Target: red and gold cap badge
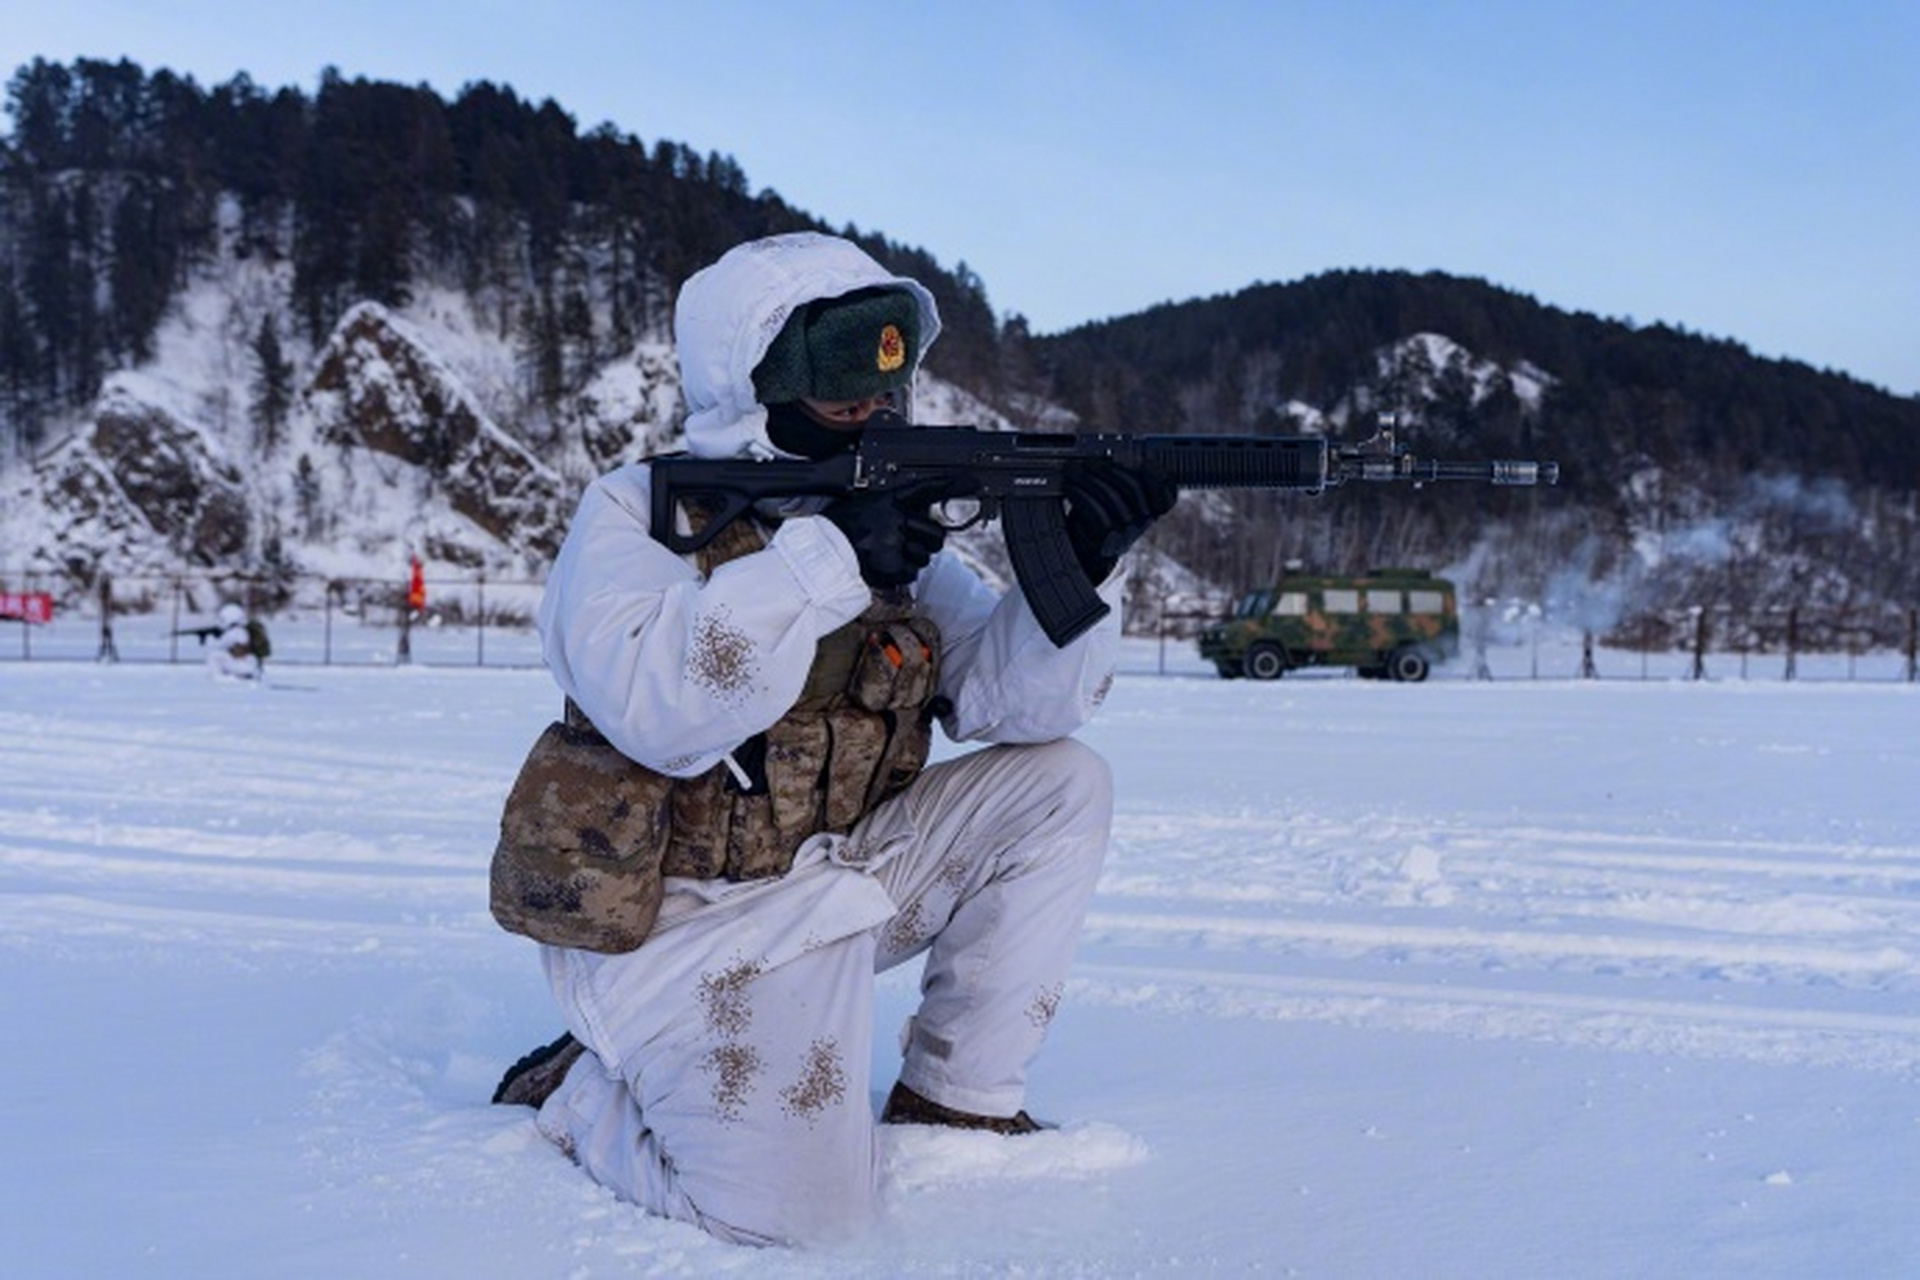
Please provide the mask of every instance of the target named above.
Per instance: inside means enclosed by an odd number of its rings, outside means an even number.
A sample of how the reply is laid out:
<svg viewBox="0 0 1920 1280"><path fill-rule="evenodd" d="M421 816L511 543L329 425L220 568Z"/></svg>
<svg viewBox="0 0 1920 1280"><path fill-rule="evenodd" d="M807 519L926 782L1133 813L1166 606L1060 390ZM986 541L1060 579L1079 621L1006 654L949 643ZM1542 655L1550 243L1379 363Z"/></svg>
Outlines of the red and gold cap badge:
<svg viewBox="0 0 1920 1280"><path fill-rule="evenodd" d="M878 344L876 366L880 372L893 372L903 367L907 358L905 341L898 327L890 323L882 327Z"/></svg>

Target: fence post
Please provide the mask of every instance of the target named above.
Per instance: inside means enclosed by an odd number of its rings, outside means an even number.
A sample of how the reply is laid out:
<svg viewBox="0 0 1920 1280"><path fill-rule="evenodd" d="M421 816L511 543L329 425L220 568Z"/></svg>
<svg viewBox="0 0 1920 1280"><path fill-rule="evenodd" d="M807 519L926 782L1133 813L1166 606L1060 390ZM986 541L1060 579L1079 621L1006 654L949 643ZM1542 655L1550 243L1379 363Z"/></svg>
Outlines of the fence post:
<svg viewBox="0 0 1920 1280"><path fill-rule="evenodd" d="M411 661L410 634L412 609L403 596L399 611L399 621L396 663L400 665L408 665Z"/></svg>
<svg viewBox="0 0 1920 1280"><path fill-rule="evenodd" d="M1789 609L1787 622L1785 662L1783 672L1783 680L1792 681L1796 678L1797 664L1799 607L1795 605Z"/></svg>
<svg viewBox="0 0 1920 1280"><path fill-rule="evenodd" d="M1701 680L1706 677L1705 662L1705 654L1708 628L1706 610L1699 606L1693 606L1692 610L1695 617L1695 633L1693 651L1692 680Z"/></svg>
<svg viewBox="0 0 1920 1280"><path fill-rule="evenodd" d="M1906 663L1906 679L1910 684L1920 678L1920 610L1910 607L1907 613L1907 631L1905 651Z"/></svg>
<svg viewBox="0 0 1920 1280"><path fill-rule="evenodd" d="M485 643L486 621L485 596L485 573L482 569L477 576L476 617L476 666L485 667Z"/></svg>
<svg viewBox="0 0 1920 1280"><path fill-rule="evenodd" d="M181 577L176 574L173 578L173 589L171 599L171 618L168 663L177 663L178 657L181 595L184 588Z"/></svg>
<svg viewBox="0 0 1920 1280"><path fill-rule="evenodd" d="M100 575L99 590L100 626L100 640L96 662L119 662L119 656L113 634L112 623L113 603L111 585L111 575L104 572Z"/></svg>

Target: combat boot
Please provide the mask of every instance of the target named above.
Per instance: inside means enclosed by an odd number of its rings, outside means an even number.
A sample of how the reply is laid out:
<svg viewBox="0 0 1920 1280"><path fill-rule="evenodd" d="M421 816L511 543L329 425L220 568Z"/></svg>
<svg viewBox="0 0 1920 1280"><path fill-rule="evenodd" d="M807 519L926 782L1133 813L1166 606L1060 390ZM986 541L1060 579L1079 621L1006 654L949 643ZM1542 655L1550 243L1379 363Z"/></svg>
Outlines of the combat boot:
<svg viewBox="0 0 1920 1280"><path fill-rule="evenodd" d="M928 1099L901 1083L895 1083L881 1114L881 1123L928 1125L983 1131L1012 1136L1038 1132L1054 1127L1033 1119L1024 1109L1009 1117L995 1117L953 1109Z"/></svg>
<svg viewBox="0 0 1920 1280"><path fill-rule="evenodd" d="M538 1109L559 1086L569 1070L586 1049L569 1033L563 1033L558 1039L528 1053L507 1069L491 1100L494 1104L531 1106Z"/></svg>

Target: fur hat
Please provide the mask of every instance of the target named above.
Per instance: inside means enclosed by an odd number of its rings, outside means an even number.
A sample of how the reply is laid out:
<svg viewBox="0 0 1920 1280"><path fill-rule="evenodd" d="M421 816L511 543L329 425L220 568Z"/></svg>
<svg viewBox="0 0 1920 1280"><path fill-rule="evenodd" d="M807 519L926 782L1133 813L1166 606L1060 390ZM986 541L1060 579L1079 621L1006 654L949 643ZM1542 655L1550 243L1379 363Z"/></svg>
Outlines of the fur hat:
<svg viewBox="0 0 1920 1280"><path fill-rule="evenodd" d="M837 401L864 399L904 386L912 377L919 353L919 305L911 293L899 288L870 288L806 304L792 313L751 375L757 398L761 404L780 404L806 399Z"/></svg>

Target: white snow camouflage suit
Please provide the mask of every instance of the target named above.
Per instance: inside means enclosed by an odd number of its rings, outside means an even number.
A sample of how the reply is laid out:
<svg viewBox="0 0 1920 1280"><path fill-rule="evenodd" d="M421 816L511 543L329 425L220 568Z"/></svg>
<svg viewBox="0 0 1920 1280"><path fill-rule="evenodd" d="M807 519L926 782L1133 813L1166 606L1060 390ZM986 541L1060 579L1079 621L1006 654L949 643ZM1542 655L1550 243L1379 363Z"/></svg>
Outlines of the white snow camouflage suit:
<svg viewBox="0 0 1920 1280"><path fill-rule="evenodd" d="M1099 587L1114 612L1064 650L1048 641L1018 592L993 592L951 550L938 555L913 586L915 606L939 626L946 736L996 745L941 761L842 835L808 838L783 877L739 882L671 878L653 935L627 955L542 947L545 968L569 1029L588 1049L539 1112L538 1127L605 1186L642 1207L744 1244L813 1243L858 1233L877 1207L873 1078L873 974L925 953L921 1003L903 1036L902 1082L938 1104L990 1116L1015 1113L1059 998L1108 840L1113 798L1106 762L1068 737L1091 717L1109 684L1117 652L1122 570ZM545 658L562 690L621 753L665 775L695 777L781 718L801 693L819 641L872 603L850 543L828 519L809 514L779 521L764 549L718 566L710 578L649 536L649 468L641 462L605 475L586 492L552 573L539 615ZM939 331L932 296L917 283L890 275L849 241L803 232L740 246L686 282L675 315L690 451L700 456L784 456L770 444L750 374L795 306L874 285L908 289L921 306L922 351ZM698 652L719 636L735 661L716 665Z"/></svg>
<svg viewBox="0 0 1920 1280"><path fill-rule="evenodd" d="M207 669L216 678L235 680L256 680L262 675L261 661L252 651L252 639L244 611L236 604L226 604L219 610L218 619L222 629L210 642L206 656Z"/></svg>

